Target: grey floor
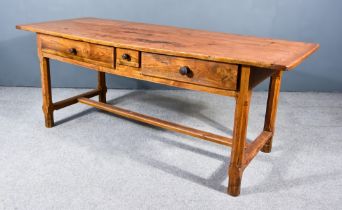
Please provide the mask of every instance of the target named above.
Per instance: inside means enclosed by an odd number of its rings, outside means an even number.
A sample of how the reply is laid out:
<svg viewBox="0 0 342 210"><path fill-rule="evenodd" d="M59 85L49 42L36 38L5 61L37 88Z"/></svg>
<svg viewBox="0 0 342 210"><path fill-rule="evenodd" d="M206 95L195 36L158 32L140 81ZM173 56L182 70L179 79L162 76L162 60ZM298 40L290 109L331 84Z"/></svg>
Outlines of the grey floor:
<svg viewBox="0 0 342 210"><path fill-rule="evenodd" d="M41 105L41 90L36 88L12 88L0 87L0 209L172 209L341 209L342 203L342 94L332 93L281 93L273 151L269 154L260 153L245 171L242 183L242 192L240 197L231 197L225 194L228 179L226 175L230 152L229 148L131 121L79 104L55 112L56 127L49 129L44 127ZM230 135L233 121L234 99L190 91L151 91L109 90L108 95L110 103L161 118L213 132ZM254 139L262 129L266 98L266 92L258 92L253 95L249 125L248 138ZM53 89L53 96L57 100L85 91L78 89Z"/></svg>

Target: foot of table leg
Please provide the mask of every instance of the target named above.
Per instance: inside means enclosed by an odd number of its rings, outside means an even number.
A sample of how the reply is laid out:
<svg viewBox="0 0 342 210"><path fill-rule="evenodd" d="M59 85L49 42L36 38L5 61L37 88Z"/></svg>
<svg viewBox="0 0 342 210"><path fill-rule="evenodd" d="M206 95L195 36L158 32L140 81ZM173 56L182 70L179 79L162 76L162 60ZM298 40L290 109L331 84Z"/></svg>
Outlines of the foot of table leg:
<svg viewBox="0 0 342 210"><path fill-rule="evenodd" d="M107 89L106 84L105 73L103 72L98 72L98 87L97 87L99 91L99 102L106 103L106 95Z"/></svg>
<svg viewBox="0 0 342 210"><path fill-rule="evenodd" d="M274 135L275 125L276 116L279 96L281 84L282 71L280 71L271 76L270 80L267 103L265 119L264 126L264 131L269 131L273 133L272 135ZM261 151L266 153L270 153L272 148L272 142L273 138L270 138L265 144L261 150Z"/></svg>
<svg viewBox="0 0 342 210"><path fill-rule="evenodd" d="M252 92L249 85L250 71L250 67L242 66L241 69L240 85L240 89L236 101L234 124L231 157L230 165L228 174L229 176L228 190L227 191L229 195L235 196L239 196L240 192L241 181L243 172L243 162L246 139L248 119L248 115L250 103L251 94Z"/></svg>
<svg viewBox="0 0 342 210"><path fill-rule="evenodd" d="M53 111L42 111L44 112L45 122L45 126L48 128L52 128L54 126L54 122Z"/></svg>
<svg viewBox="0 0 342 210"><path fill-rule="evenodd" d="M240 193L241 184L242 176L242 169L231 165L229 168L229 181L228 186L227 193L232 196L238 196Z"/></svg>
<svg viewBox="0 0 342 210"><path fill-rule="evenodd" d="M261 149L260 151L264 152L265 153L270 153L272 149L272 144L273 138L274 137L270 138L271 139L267 142L265 144Z"/></svg>

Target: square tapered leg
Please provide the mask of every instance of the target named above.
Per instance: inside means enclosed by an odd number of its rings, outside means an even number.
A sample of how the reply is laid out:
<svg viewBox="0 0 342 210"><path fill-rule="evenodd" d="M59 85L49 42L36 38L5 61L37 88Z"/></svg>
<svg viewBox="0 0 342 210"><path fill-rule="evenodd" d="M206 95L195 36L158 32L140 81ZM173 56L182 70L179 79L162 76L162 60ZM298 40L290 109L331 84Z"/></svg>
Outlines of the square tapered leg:
<svg viewBox="0 0 342 210"><path fill-rule="evenodd" d="M271 76L270 80L267 103L265 119L264 126L264 131L267 131L272 132L272 138L269 139L265 144L261 150L263 152L267 153L271 152L272 146L273 137L275 129L275 123L278 104L279 95L280 91L282 74L282 71L280 71Z"/></svg>
<svg viewBox="0 0 342 210"><path fill-rule="evenodd" d="M54 111L52 99L51 87L50 70L49 59L45 57L40 56L39 60L40 60L41 83L42 89L43 105L42 107L45 119L45 127L50 128L54 126L54 124L53 111Z"/></svg>
<svg viewBox="0 0 342 210"><path fill-rule="evenodd" d="M97 88L99 91L99 102L106 103L106 94L107 90L106 83L105 73L103 72L98 72L98 84Z"/></svg>
<svg viewBox="0 0 342 210"><path fill-rule="evenodd" d="M229 173L228 194L234 196L238 196L240 193L241 182L243 171L243 162L245 146L246 142L246 138L248 119L248 115L250 103L251 95L252 91L250 89L249 85L250 71L250 67L242 66L241 68L240 87L239 92L236 99L236 104L234 122L233 137L233 141L232 145L230 165L228 175Z"/></svg>

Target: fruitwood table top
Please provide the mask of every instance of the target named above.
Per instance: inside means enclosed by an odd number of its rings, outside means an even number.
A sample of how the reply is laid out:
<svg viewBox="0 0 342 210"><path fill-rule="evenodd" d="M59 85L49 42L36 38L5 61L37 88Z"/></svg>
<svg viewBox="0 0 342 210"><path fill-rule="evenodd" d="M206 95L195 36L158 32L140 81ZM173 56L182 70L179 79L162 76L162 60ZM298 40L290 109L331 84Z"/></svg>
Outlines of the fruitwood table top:
<svg viewBox="0 0 342 210"><path fill-rule="evenodd" d="M211 32L200 30L188 29L170 26L164 26L158 25L115 20L110 20L94 18L81 18L77 19L73 19L21 25L16 28L36 32L94 43L117 47L133 49L150 52L187 57L238 64L242 64L270 69L285 70L291 69L295 67L316 50L318 49L319 45L314 43L307 43L265 38L216 32Z"/></svg>

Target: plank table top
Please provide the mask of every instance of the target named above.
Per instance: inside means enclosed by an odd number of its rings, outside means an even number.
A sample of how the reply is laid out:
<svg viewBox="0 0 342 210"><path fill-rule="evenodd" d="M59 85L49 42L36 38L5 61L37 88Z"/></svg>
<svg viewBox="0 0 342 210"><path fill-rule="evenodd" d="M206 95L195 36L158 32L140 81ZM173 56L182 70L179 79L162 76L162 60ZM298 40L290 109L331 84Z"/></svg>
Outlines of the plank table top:
<svg viewBox="0 0 342 210"><path fill-rule="evenodd" d="M149 52L208 60L247 65L264 68L278 70L287 70L292 69L302 62L303 60L319 48L318 44L282 40L241 35L217 32L212 32L201 30L188 29L170 26L165 26L116 20L110 20L94 18L80 18L64 20L54 21L22 25L15 26L19 29L40 33L105 45Z"/></svg>

